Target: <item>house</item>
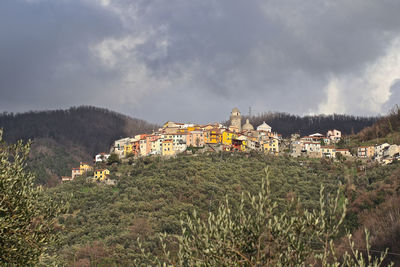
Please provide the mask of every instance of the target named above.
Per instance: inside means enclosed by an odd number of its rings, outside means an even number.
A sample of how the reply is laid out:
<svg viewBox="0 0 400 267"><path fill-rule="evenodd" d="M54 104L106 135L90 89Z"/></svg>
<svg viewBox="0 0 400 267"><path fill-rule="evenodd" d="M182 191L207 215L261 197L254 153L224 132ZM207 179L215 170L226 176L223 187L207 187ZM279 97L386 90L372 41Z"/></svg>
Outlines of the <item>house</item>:
<svg viewBox="0 0 400 267"><path fill-rule="evenodd" d="M196 130L194 131L189 131L186 138L186 143L189 148L189 146L196 147L203 147L205 143L204 132L202 131Z"/></svg>
<svg viewBox="0 0 400 267"><path fill-rule="evenodd" d="M383 158L394 158L399 156L400 150L400 146L396 145L391 145L387 147L386 147L383 152Z"/></svg>
<svg viewBox="0 0 400 267"><path fill-rule="evenodd" d="M251 136L252 135L247 135L247 148L250 150L257 150L260 146L259 142L258 141L257 137Z"/></svg>
<svg viewBox="0 0 400 267"><path fill-rule="evenodd" d="M107 169L98 169L94 171L94 178L100 181L104 181L102 180L106 179L106 177L110 175L110 171Z"/></svg>
<svg viewBox="0 0 400 267"><path fill-rule="evenodd" d="M61 181L64 182L70 181L74 179L72 177L62 176L61 177Z"/></svg>
<svg viewBox="0 0 400 267"><path fill-rule="evenodd" d="M173 150L176 152L174 153L179 153L185 151L187 147L187 133L177 133L173 135Z"/></svg>
<svg viewBox="0 0 400 267"><path fill-rule="evenodd" d="M75 179L76 176L80 176L81 175L80 168L72 168L71 176L72 180Z"/></svg>
<svg viewBox="0 0 400 267"><path fill-rule="evenodd" d="M111 154L101 153L99 155L98 153L95 157L94 162L97 163L106 162L110 155Z"/></svg>
<svg viewBox="0 0 400 267"><path fill-rule="evenodd" d="M232 139L234 139L238 137L237 133L233 132L228 130L229 131L226 131L222 132L222 144L227 146L231 146L232 144Z"/></svg>
<svg viewBox="0 0 400 267"><path fill-rule="evenodd" d="M83 175L83 174L92 170L93 170L93 167L92 167L86 163L82 162L80 162L80 174Z"/></svg>
<svg viewBox="0 0 400 267"><path fill-rule="evenodd" d="M341 131L334 129L328 131L326 136L334 143L336 143L340 141L341 139Z"/></svg>
<svg viewBox="0 0 400 267"><path fill-rule="evenodd" d="M279 153L279 143L278 139L274 138L270 138L269 141L264 141L263 144L263 151L266 153L275 154L273 155L278 155Z"/></svg>
<svg viewBox="0 0 400 267"><path fill-rule="evenodd" d="M205 138L204 139L206 144L220 144L221 142L222 137L221 132L218 128L211 128L213 129L206 130L205 134Z"/></svg>
<svg viewBox="0 0 400 267"><path fill-rule="evenodd" d="M390 144L386 143L382 143L384 144L376 145L375 148L374 159L378 161L381 161L383 159L384 155L384 151L386 148L390 146Z"/></svg>
<svg viewBox="0 0 400 267"><path fill-rule="evenodd" d="M167 139L162 141L162 150L161 155L166 156L171 156L175 154L174 150L173 149L173 140L171 139Z"/></svg>
<svg viewBox="0 0 400 267"><path fill-rule="evenodd" d="M125 146L132 142L128 136L127 138L120 139L115 141L113 147L112 146L112 151L120 157L118 158L122 158L124 155L125 154L124 151Z"/></svg>
<svg viewBox="0 0 400 267"><path fill-rule="evenodd" d="M323 140L323 136L320 136L320 134L312 134L314 135L306 136L302 137L300 140L300 141L305 142L317 142L321 143L321 140Z"/></svg>
<svg viewBox="0 0 400 267"><path fill-rule="evenodd" d="M303 146L302 151L303 152L307 154L307 156L314 158L319 158L322 156L321 153L321 144L322 143L313 141L314 142L303 142Z"/></svg>
<svg viewBox="0 0 400 267"><path fill-rule="evenodd" d="M308 135L311 137L318 138L319 138L319 139L324 137L325 136L319 133L315 133L313 134Z"/></svg>
<svg viewBox="0 0 400 267"><path fill-rule="evenodd" d="M162 142L164 139L159 135L154 135L154 136L151 141L150 148L151 146L150 153L152 155L161 155L162 153Z"/></svg>
<svg viewBox="0 0 400 267"><path fill-rule="evenodd" d="M321 146L321 153L322 157L331 158L336 158L336 151L335 147L331 146Z"/></svg>
<svg viewBox="0 0 400 267"><path fill-rule="evenodd" d="M358 147L357 152L357 156L361 158L370 158L374 157L375 151L375 147L373 146L360 146L362 147Z"/></svg>
<svg viewBox="0 0 400 267"><path fill-rule="evenodd" d="M232 149L235 151L246 151L247 149L247 137L243 135L241 135L236 138L232 139Z"/></svg>
<svg viewBox="0 0 400 267"><path fill-rule="evenodd" d="M303 143L297 140L293 140L290 145L290 155L293 157L297 157L301 156L301 154L303 147Z"/></svg>
<svg viewBox="0 0 400 267"><path fill-rule="evenodd" d="M134 155L136 150L136 145L133 143L129 143L131 144L128 144L124 146L123 157L125 158L130 155Z"/></svg>
<svg viewBox="0 0 400 267"><path fill-rule="evenodd" d="M140 136L139 145L139 151L138 155L141 156L146 156L150 153L151 145L150 140L150 136L146 134L144 134Z"/></svg>

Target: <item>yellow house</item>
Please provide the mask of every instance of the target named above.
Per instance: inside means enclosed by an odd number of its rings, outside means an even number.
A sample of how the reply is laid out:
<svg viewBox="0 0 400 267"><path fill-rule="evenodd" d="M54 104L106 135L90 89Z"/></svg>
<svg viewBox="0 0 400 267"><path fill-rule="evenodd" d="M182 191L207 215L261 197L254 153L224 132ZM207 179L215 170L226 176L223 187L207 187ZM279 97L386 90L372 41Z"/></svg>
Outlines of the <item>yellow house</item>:
<svg viewBox="0 0 400 267"><path fill-rule="evenodd" d="M94 173L94 178L99 180L102 181L109 175L110 175L110 171L107 169L97 169Z"/></svg>
<svg viewBox="0 0 400 267"><path fill-rule="evenodd" d="M132 144L127 144L129 145L125 145L124 148L124 157L127 157L127 155L135 153L134 152L134 145Z"/></svg>
<svg viewBox="0 0 400 267"><path fill-rule="evenodd" d="M331 158L335 158L336 156L336 151L335 147L331 146L321 146L321 150L323 158L324 157Z"/></svg>
<svg viewBox="0 0 400 267"><path fill-rule="evenodd" d="M222 134L222 144L225 145L232 145L232 139L233 139L237 138L237 134L233 132L229 131L224 131Z"/></svg>
<svg viewBox="0 0 400 267"><path fill-rule="evenodd" d="M92 170L93 168L91 166L86 163L80 162L80 174L82 175L87 172Z"/></svg>
<svg viewBox="0 0 400 267"><path fill-rule="evenodd" d="M279 144L278 139L273 138L268 141L265 141L263 144L263 148L264 152L273 154L277 155L279 152Z"/></svg>
<svg viewBox="0 0 400 267"><path fill-rule="evenodd" d="M173 144L173 140L169 139L162 141L162 155L165 156L170 156L174 155Z"/></svg>
<svg viewBox="0 0 400 267"><path fill-rule="evenodd" d="M205 143L212 144L217 144L221 143L222 136L221 135L220 131L217 129L213 129L208 131L205 133L205 140L204 138Z"/></svg>

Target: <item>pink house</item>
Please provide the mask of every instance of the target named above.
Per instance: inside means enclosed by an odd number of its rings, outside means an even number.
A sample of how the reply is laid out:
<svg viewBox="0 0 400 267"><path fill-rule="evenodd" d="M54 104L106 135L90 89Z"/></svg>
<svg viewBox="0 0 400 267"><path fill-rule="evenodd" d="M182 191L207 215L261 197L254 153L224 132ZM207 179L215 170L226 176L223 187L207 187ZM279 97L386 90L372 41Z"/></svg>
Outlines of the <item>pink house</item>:
<svg viewBox="0 0 400 267"><path fill-rule="evenodd" d="M192 131L187 134L187 136L186 143L189 148L189 146L198 147L203 147L205 143L204 140L204 132L202 131Z"/></svg>

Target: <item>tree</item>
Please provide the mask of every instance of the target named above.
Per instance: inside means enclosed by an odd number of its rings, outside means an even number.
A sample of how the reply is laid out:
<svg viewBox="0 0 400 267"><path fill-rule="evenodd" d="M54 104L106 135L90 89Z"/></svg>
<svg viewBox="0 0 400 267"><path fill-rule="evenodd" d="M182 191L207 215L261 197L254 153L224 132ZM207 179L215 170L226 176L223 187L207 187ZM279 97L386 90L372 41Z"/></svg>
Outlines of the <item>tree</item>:
<svg viewBox="0 0 400 267"><path fill-rule="evenodd" d="M39 258L45 251L47 246L56 239L55 230L55 219L61 211L61 206L42 194L42 188L34 186L34 182L35 176L26 170L26 162L30 149L30 141L26 144L19 140L16 144L7 145L3 140L3 132L0 128L0 263L5 264L13 264L21 266L32 265L38 262Z"/></svg>
<svg viewBox="0 0 400 267"><path fill-rule="evenodd" d="M311 266L380 266L388 252L372 258L368 247L367 255L356 250L349 235L349 245L350 251L343 254L342 260L338 260L333 240L337 237L346 214L346 205L347 201L338 189L336 196L330 197L321 186L320 195L320 209L310 211L302 208L299 200L291 200L288 205L282 205L281 201L273 198L270 192L268 174L267 179L263 180L260 192L256 195L243 195L238 209L234 210L227 199L219 208L216 214L210 213L208 218L205 222L194 212L192 216L187 216L181 220L181 228L182 234L178 236L161 235L161 246L164 253L164 258L155 257L150 253L146 253L139 243L143 258L136 264L149 264L153 266ZM178 252L171 252L167 246L172 244L170 247L178 247ZM366 239L368 244L369 235L366 231Z"/></svg>
<svg viewBox="0 0 400 267"><path fill-rule="evenodd" d="M117 154L113 153L111 154L110 155L107 161L107 164L110 165L114 163L120 163L120 160Z"/></svg>

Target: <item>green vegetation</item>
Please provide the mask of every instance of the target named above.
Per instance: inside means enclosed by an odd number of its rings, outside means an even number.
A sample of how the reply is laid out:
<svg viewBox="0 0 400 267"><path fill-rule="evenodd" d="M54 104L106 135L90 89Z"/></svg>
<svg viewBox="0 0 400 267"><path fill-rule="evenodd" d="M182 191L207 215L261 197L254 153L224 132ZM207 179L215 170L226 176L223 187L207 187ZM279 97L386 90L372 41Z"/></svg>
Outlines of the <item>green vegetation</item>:
<svg viewBox="0 0 400 267"><path fill-rule="evenodd" d="M68 212L59 218L62 239L58 245L51 247L52 255L57 255L60 262L84 266L91 265L131 265L142 255L136 240L139 236L144 249L155 255L162 255L163 248L158 241L158 234L163 233L181 235L181 215L185 216L197 209L197 217L206 221L209 212L216 213L227 195L231 211L239 211L242 193L249 192L254 195L258 193L263 180L265 166L270 168L270 191L273 198L279 205L277 210L282 211L289 200L300 198L301 210L310 212L319 208L320 185L324 185L326 192L332 194L340 187L349 201L348 213L342 225L353 232L363 228L364 222L360 214L364 214L384 203L387 197L395 195L398 187L396 180L398 165L378 166L361 172L357 172L359 162L333 162L329 160L299 159L252 154L211 153L206 155L180 156L174 159L165 159L154 157L148 157L137 160L130 164L111 165L111 178L117 180L117 186L108 186L90 182L84 177L48 190L48 195L62 200L73 194ZM358 235L355 239L357 247L361 246L363 238ZM345 235L343 228L338 235ZM371 231L371 235L380 234ZM176 252L177 248L171 247Z"/></svg>
<svg viewBox="0 0 400 267"><path fill-rule="evenodd" d="M33 185L34 178L33 174L25 170L28 155L30 147L29 143L25 145L20 141L12 145L6 145L2 139L2 130L0 130L0 188L1 192L0 197L0 263L21 266L31 265L37 263L39 258L52 243L55 239L54 227L55 225L55 219L61 211L60 207L47 195L43 195L41 190Z"/></svg>
<svg viewBox="0 0 400 267"><path fill-rule="evenodd" d="M60 176L71 176L71 168L76 166L80 161L91 162L96 154L102 152L108 152L112 143L117 139L138 134L150 132L159 126L152 124L104 109L86 106L74 107L67 110L35 111L18 114L8 113L4 113L0 114L0 128L4 128L4 140L9 143L14 143L18 140L33 141L32 148L32 152L29 161L30 169L35 173L38 178L35 182L42 185L53 186L57 184Z"/></svg>
<svg viewBox="0 0 400 267"><path fill-rule="evenodd" d="M381 266L387 254L387 250L377 257L370 256L369 232L365 231L366 236L367 252L361 252L354 248L354 243L348 234L350 253L346 251L340 261L335 248L334 240L345 217L347 200L341 201L342 197L338 189L336 198L324 194L322 185L320 192L319 209L310 211L301 207L301 201L293 199L286 204L283 209L279 209L279 203L270 192L270 186L267 173L267 181L263 180L260 192L256 195L242 196L238 210L231 210L228 199L220 205L217 214L209 213L208 220L203 220L194 212L192 217L187 215L186 220L181 220L181 235L175 236L163 234L161 238L163 253L163 257L158 257L142 248L139 242L143 258L137 260L136 265L149 264L153 266L307 266ZM178 252L174 253L167 249L167 244L177 243ZM168 236L171 240L166 243Z"/></svg>

